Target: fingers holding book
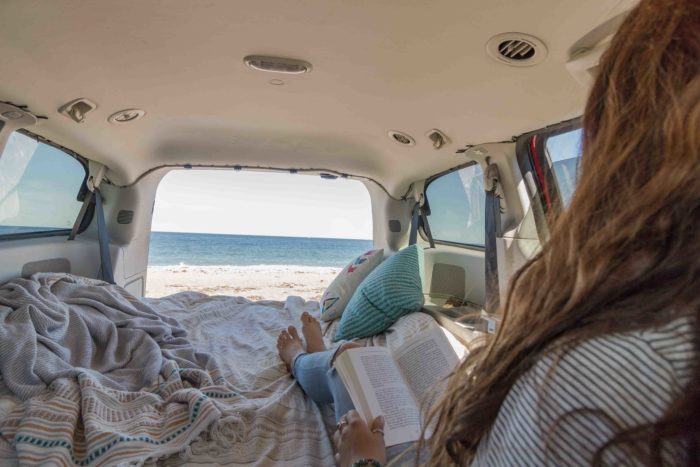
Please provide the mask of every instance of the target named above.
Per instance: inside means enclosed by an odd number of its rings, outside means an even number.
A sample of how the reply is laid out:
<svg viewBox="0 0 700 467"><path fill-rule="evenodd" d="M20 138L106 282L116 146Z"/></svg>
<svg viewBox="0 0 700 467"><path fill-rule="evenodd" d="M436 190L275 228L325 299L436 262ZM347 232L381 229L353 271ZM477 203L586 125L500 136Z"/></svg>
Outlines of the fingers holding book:
<svg viewBox="0 0 700 467"><path fill-rule="evenodd" d="M356 410L351 410L339 420L334 438L338 450L337 461L342 466L348 466L357 460L362 459L372 459L382 465L385 459L384 428L384 420L383 416L375 417L368 425Z"/></svg>

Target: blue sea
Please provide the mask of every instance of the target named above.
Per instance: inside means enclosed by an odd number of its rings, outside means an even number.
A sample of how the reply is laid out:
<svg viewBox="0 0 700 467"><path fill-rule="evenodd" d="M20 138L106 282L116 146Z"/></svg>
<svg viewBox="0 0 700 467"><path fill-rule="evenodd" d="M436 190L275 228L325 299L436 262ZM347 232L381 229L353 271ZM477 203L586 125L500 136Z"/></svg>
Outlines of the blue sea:
<svg viewBox="0 0 700 467"><path fill-rule="evenodd" d="M160 232L151 232L149 266L191 265L196 266L225 266L281 265L343 267L353 258L366 251L372 249L372 241L366 240L264 236Z"/></svg>

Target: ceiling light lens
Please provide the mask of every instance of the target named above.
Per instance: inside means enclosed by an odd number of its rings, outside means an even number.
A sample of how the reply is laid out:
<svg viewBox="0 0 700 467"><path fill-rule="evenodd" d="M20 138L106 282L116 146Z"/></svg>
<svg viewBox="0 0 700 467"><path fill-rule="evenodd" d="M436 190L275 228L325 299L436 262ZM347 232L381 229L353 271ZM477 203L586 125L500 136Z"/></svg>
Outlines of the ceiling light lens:
<svg viewBox="0 0 700 467"><path fill-rule="evenodd" d="M244 58L244 63L249 67L257 71L261 71L285 74L301 74L310 72L312 68L310 63L301 60L275 57L251 55Z"/></svg>
<svg viewBox="0 0 700 467"><path fill-rule="evenodd" d="M3 112L2 116L7 119L10 120L14 120L19 119L23 117L22 113L18 111L8 111L4 113Z"/></svg>
<svg viewBox="0 0 700 467"><path fill-rule="evenodd" d="M108 118L108 122L114 124L123 124L132 122L141 118L146 115L144 110L138 109L126 109L117 112L113 114Z"/></svg>
<svg viewBox="0 0 700 467"><path fill-rule="evenodd" d="M415 140L409 135L405 133L397 131L392 130L388 132L388 136L393 140L398 143L407 146L411 146L415 145Z"/></svg>

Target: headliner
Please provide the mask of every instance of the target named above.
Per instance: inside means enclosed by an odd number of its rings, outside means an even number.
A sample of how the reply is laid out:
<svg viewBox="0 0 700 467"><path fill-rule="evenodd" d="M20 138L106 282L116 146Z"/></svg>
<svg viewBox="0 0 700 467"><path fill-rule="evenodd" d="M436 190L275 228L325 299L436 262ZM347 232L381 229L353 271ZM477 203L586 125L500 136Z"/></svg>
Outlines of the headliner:
<svg viewBox="0 0 700 467"><path fill-rule="evenodd" d="M169 0L147 1L5 0L0 7L0 100L29 105L30 110L50 118L31 130L108 166L112 182L129 184L147 169L164 164L232 164L306 168L317 167L373 177L399 195L407 183L466 161L455 150L465 145L507 140L521 133L576 116L582 112L586 91L565 69L573 45L598 25L629 7L628 0L512 0L383 0L344 2L333 0L261 0L253 2ZM520 31L541 38L549 49L546 60L532 68L514 68L496 62L485 53L485 42L496 33ZM314 65L311 74L288 77L249 70L241 59L251 53L304 59ZM99 105L81 126L56 113L61 104L85 96ZM147 111L145 119L117 127L105 121L114 111L136 107ZM451 137L452 145L434 152L423 133L437 127ZM388 129L409 132L418 141L415 147L402 147L385 136ZM287 82L280 87L267 83L278 76Z"/></svg>

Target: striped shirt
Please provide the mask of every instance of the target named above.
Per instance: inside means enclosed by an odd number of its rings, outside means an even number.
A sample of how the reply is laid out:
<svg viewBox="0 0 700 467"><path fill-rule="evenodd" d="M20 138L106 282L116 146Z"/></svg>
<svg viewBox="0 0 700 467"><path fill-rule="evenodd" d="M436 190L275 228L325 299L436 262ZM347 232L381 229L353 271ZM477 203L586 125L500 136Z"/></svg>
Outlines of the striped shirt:
<svg viewBox="0 0 700 467"><path fill-rule="evenodd" d="M691 377L697 358L691 319L679 318L659 328L591 338L566 352L559 351L546 354L513 386L503 403L490 433L480 442L473 466L539 466L546 465L567 466L590 465L597 451L621 431L659 420L672 402L682 397ZM679 443L665 443L662 452L663 465L685 465L684 447ZM612 447L603 451L602 465L636 465L624 448Z"/></svg>

